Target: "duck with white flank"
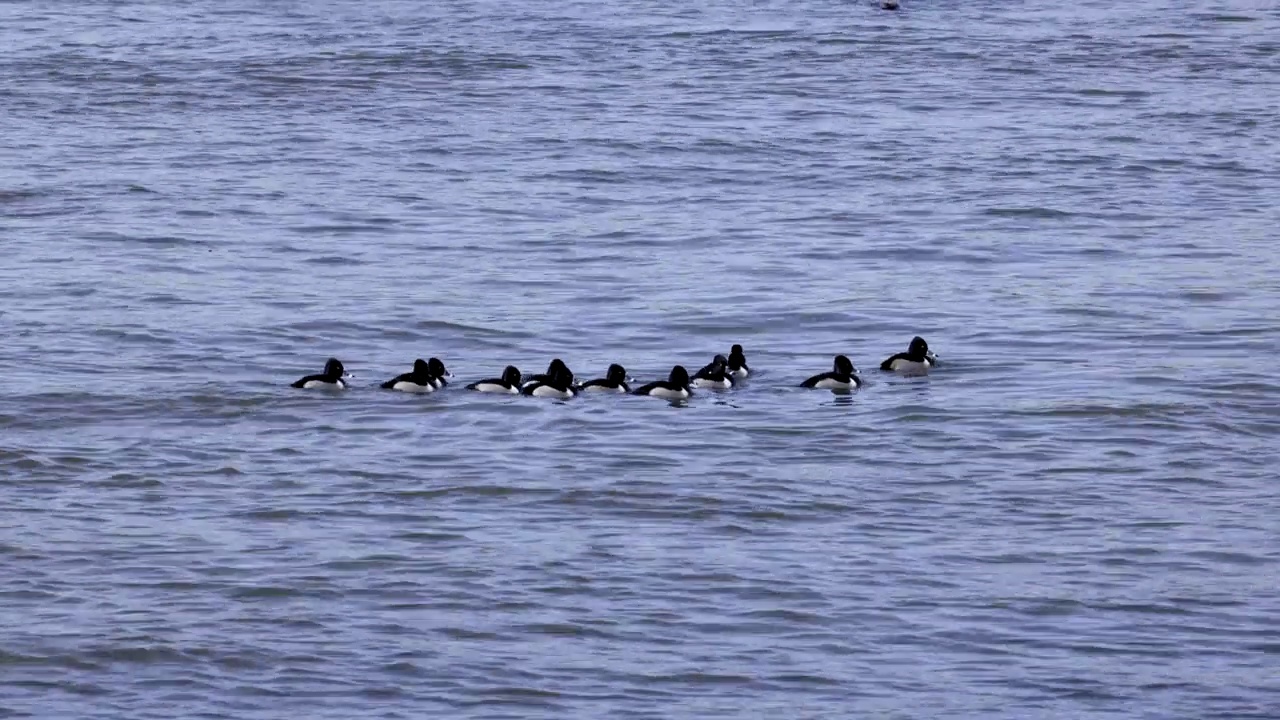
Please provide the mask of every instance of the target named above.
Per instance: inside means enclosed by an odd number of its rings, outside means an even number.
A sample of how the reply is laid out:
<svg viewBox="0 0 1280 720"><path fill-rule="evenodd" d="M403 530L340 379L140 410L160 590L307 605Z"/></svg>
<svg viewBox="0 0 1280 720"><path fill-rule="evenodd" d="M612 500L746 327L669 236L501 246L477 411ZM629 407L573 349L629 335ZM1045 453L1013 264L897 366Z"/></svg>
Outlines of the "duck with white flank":
<svg viewBox="0 0 1280 720"><path fill-rule="evenodd" d="M573 375L564 365L558 368L545 379L528 382L522 385L521 392L525 395L536 397L548 397L560 399L568 399L576 396L576 391L573 385Z"/></svg>
<svg viewBox="0 0 1280 720"><path fill-rule="evenodd" d="M428 362L418 358L414 363L412 371L398 376L383 383L381 388L411 393L430 393L443 386L444 380L436 378L430 370Z"/></svg>
<svg viewBox="0 0 1280 720"><path fill-rule="evenodd" d="M466 389L487 393L504 394L509 394L513 395L520 394L521 372L514 366L507 366L500 378L483 380L467 385Z"/></svg>
<svg viewBox="0 0 1280 720"><path fill-rule="evenodd" d="M545 373L537 374L524 378L521 384L524 386L537 382L546 382L562 376L567 376L571 387L575 385L574 380L574 376L565 363L559 358L554 358L549 364Z"/></svg>
<svg viewBox="0 0 1280 720"><path fill-rule="evenodd" d="M326 363L324 370L321 374L304 376L290 385L290 387L308 389L344 390L348 387L344 379L352 377L350 374L346 373L343 364L335 358L330 358Z"/></svg>
<svg viewBox="0 0 1280 720"><path fill-rule="evenodd" d="M728 372L733 378L744 378L749 376L751 372L747 365L743 347L739 344L734 344L731 349L727 362Z"/></svg>
<svg viewBox="0 0 1280 720"><path fill-rule="evenodd" d="M857 376L855 367L845 355L836 355L834 359L832 372L823 373L806 379L801 385L802 387L846 392L858 389L862 383L861 379Z"/></svg>
<svg viewBox="0 0 1280 720"><path fill-rule="evenodd" d="M581 391L586 392L628 393L630 389L626 381L626 370L621 364L611 364L604 378L591 380L581 385Z"/></svg>
<svg viewBox="0 0 1280 720"><path fill-rule="evenodd" d="M694 375L690 384L693 388L729 389L733 387L733 379L728 373L728 360L722 355L716 355L711 363L698 370Z"/></svg>
<svg viewBox="0 0 1280 720"><path fill-rule="evenodd" d="M907 351L893 355L883 361L880 367L881 371L894 372L908 376L927 375L930 369L937 364L937 357L930 351L927 343L923 338L916 336L911 340Z"/></svg>
<svg viewBox="0 0 1280 720"><path fill-rule="evenodd" d="M633 394L656 397L673 400L688 399L692 394L689 386L690 380L687 370L682 366L676 364L671 371L667 380L652 382L635 390Z"/></svg>

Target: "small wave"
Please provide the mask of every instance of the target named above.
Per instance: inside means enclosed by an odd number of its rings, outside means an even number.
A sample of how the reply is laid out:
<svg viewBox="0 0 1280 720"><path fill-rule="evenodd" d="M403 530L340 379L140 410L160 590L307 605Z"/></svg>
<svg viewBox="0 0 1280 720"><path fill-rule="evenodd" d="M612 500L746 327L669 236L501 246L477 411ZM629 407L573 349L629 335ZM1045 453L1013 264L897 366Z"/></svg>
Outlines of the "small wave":
<svg viewBox="0 0 1280 720"><path fill-rule="evenodd" d="M784 673L768 676L767 681L787 685L794 685L832 687L841 687L846 684L838 679L824 675L820 675L808 673Z"/></svg>
<svg viewBox="0 0 1280 720"><path fill-rule="evenodd" d="M1242 552L1222 551L1191 551L1186 553L1187 557L1208 561L1218 564L1242 565L1251 566L1275 564L1275 560L1267 557Z"/></svg>
<svg viewBox="0 0 1280 720"><path fill-rule="evenodd" d="M145 331L132 331L108 328L100 328L92 331L93 335L130 345L149 345L172 346L177 345L177 339Z"/></svg>
<svg viewBox="0 0 1280 720"><path fill-rule="evenodd" d="M359 266L368 264L365 261L345 255L324 255L308 258L303 260L304 263L315 265L330 266Z"/></svg>
<svg viewBox="0 0 1280 720"><path fill-rule="evenodd" d="M617 637L616 633L611 633L580 623L533 623L518 626L514 629L535 635L546 635L569 638L589 638L612 639Z"/></svg>
<svg viewBox="0 0 1280 720"><path fill-rule="evenodd" d="M0 204L16 203L41 197L51 194L49 191L30 189L6 190L0 189Z"/></svg>
<svg viewBox="0 0 1280 720"><path fill-rule="evenodd" d="M292 509L261 509L234 513L232 514L237 517L254 520L281 521L289 521L306 517L309 513Z"/></svg>
<svg viewBox="0 0 1280 720"><path fill-rule="evenodd" d="M1224 14L1194 14L1193 17L1213 22L1230 23L1247 23L1259 21L1259 18L1251 16Z"/></svg>
<svg viewBox="0 0 1280 720"><path fill-rule="evenodd" d="M231 598L241 600L297 598L301 597L316 598L338 597L340 593L332 590L309 588L305 590L291 587L266 585L260 586L246 586L231 588L228 594Z"/></svg>
<svg viewBox="0 0 1280 720"><path fill-rule="evenodd" d="M166 293L143 296L140 300L141 303L165 306L174 306L203 305L207 303Z"/></svg>
<svg viewBox="0 0 1280 720"><path fill-rule="evenodd" d="M161 487L165 484L160 480L142 476L128 472L118 472L105 479L92 483L100 487L113 488L148 488Z"/></svg>
<svg viewBox="0 0 1280 720"><path fill-rule="evenodd" d="M323 224L296 225L286 229L299 234L308 235L336 235L341 236L357 234L385 233L389 231L387 224L374 222L365 222L361 223Z"/></svg>
<svg viewBox="0 0 1280 720"><path fill-rule="evenodd" d="M998 217L1020 217L1043 218L1047 219L1071 217L1074 213L1043 207L1029 207L1025 208L986 208L982 214Z"/></svg>
<svg viewBox="0 0 1280 720"><path fill-rule="evenodd" d="M1153 92L1141 90L1123 89L1085 88L1076 91L1076 94L1087 97L1113 97L1136 98L1142 98L1151 96Z"/></svg>
<svg viewBox="0 0 1280 720"><path fill-rule="evenodd" d="M733 685L747 687L754 686L758 681L752 676L735 674L695 671L686 673L675 673L645 676L646 683L661 685L673 685L712 686Z"/></svg>
<svg viewBox="0 0 1280 720"><path fill-rule="evenodd" d="M205 241L183 236L167 235L131 235L113 232L91 232L81 236L87 240L117 243L125 243L156 247L183 247L202 246L207 244Z"/></svg>

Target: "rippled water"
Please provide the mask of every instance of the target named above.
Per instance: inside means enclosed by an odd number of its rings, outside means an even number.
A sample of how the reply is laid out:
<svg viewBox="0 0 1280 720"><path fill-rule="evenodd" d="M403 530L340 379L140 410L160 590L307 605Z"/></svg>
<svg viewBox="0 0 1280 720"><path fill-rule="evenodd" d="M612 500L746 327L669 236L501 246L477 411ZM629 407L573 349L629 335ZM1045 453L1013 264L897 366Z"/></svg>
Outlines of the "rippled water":
<svg viewBox="0 0 1280 720"><path fill-rule="evenodd" d="M315 2L18 2L0 6L0 508L0 716L86 717L819 718L1276 717L1280 712L1277 438L1280 334L1280 11L1272 1L1045 4L907 0L897 14L864 2ZM496 399L455 389L513 363L531 372L558 355L585 376L620 361L642 380L701 363L740 341L759 375L731 394L702 393L685 408L646 398ZM454 389L423 398L380 392L376 384L435 354L459 377ZM948 362L925 380L886 379L874 367L921 333ZM869 381L853 398L794 387L848 353ZM287 388L333 355L344 360L358 387L337 398Z"/></svg>

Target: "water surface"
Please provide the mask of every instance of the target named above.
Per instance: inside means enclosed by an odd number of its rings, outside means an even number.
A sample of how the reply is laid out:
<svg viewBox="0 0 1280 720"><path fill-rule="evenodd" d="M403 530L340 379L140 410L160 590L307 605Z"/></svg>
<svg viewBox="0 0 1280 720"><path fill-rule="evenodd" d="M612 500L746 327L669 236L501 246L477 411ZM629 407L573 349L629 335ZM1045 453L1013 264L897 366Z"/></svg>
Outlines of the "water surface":
<svg viewBox="0 0 1280 720"><path fill-rule="evenodd" d="M0 716L113 717L790 718L1275 717L1280 710L1276 451L1280 193L1280 13L1272 2L1039 4L908 0L897 14L864 2L443 2L189 3L15 1L0 6L0 367ZM457 387L513 364L533 372L558 355L584 376L619 361L645 381L700 364L742 342L758 374L744 387L677 406L641 397L582 398L566 403L476 396ZM454 388L425 398L380 392L376 385L434 354L459 376ZM947 362L927 380L884 378L875 366L920 333ZM852 398L795 388L848 353L869 383ZM339 398L287 388L333 355L344 360L357 386Z"/></svg>

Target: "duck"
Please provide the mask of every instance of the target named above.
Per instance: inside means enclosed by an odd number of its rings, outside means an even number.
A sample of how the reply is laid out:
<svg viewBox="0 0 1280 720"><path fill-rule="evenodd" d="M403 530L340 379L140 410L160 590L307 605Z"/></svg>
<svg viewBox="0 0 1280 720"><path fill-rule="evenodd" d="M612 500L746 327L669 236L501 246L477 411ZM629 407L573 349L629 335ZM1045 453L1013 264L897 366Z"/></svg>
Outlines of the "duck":
<svg viewBox="0 0 1280 720"><path fill-rule="evenodd" d="M690 386L695 388L728 389L733 387L734 383L733 379L728 373L727 367L728 361L723 355L716 355L711 363L698 370L693 376Z"/></svg>
<svg viewBox="0 0 1280 720"><path fill-rule="evenodd" d="M727 362L728 373L735 378L744 378L749 376L751 372L747 364L742 345L738 344L734 344L731 348Z"/></svg>
<svg viewBox="0 0 1280 720"><path fill-rule="evenodd" d="M344 390L348 388L346 379L353 376L345 372L343 364L335 358L329 358L325 365L324 370L321 374L304 376L290 385L294 388L311 389Z"/></svg>
<svg viewBox="0 0 1280 720"><path fill-rule="evenodd" d="M894 372L909 376L916 375L926 375L932 367L937 364L937 357L930 351L927 343L923 338L916 336L911 340L907 351L893 355L882 362L880 369L887 372Z"/></svg>
<svg viewBox="0 0 1280 720"><path fill-rule="evenodd" d="M687 370L683 366L677 365L672 368L667 380L657 381L647 384L632 392L636 395L649 396L676 400L689 398L692 394L689 384L690 380Z"/></svg>
<svg viewBox="0 0 1280 720"><path fill-rule="evenodd" d="M580 388L582 392L599 392L628 393L630 389L626 379L626 370L622 365L614 363L610 365L604 378L591 380L583 384Z"/></svg>
<svg viewBox="0 0 1280 720"><path fill-rule="evenodd" d="M835 355L832 371L816 375L805 380L800 386L806 388L827 389L835 391L850 391L858 389L862 384L861 380L856 374L856 368L846 355Z"/></svg>
<svg viewBox="0 0 1280 720"><path fill-rule="evenodd" d="M465 389L488 393L520 395L521 373L517 367L509 365L504 370L500 378L483 380L467 385Z"/></svg>
<svg viewBox="0 0 1280 720"><path fill-rule="evenodd" d="M438 357L431 357L427 362L427 369L433 379L434 386L437 390L445 387L448 383L448 379L453 378L453 375L446 368L443 362Z"/></svg>
<svg viewBox="0 0 1280 720"><path fill-rule="evenodd" d="M405 373L383 383L380 388L412 393L431 393L443 386L444 378L438 378L432 373L428 362L419 358L415 361L411 372Z"/></svg>
<svg viewBox="0 0 1280 720"><path fill-rule="evenodd" d="M548 397L560 399L569 399L574 397L577 393L573 385L573 375L563 366L555 371L552 376L544 380L535 380L525 383L521 387L522 394L534 397Z"/></svg>
<svg viewBox="0 0 1280 720"><path fill-rule="evenodd" d="M537 382L544 382L552 380L561 375L567 375L570 387L574 386L574 376L565 363L559 358L554 358L549 364L546 373L536 374L523 379L521 386L528 385Z"/></svg>

